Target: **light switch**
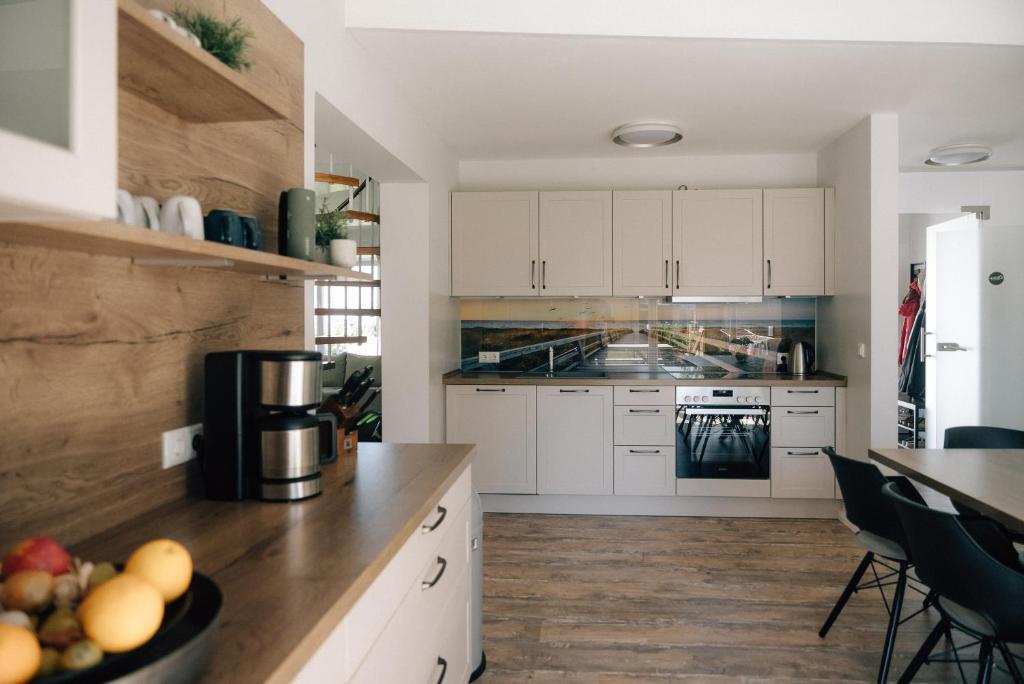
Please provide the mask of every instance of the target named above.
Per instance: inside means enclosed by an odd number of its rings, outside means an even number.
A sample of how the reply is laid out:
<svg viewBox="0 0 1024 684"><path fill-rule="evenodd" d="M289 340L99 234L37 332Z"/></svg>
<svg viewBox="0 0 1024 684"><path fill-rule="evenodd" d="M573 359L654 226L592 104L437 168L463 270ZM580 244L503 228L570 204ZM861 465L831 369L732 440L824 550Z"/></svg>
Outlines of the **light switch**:
<svg viewBox="0 0 1024 684"><path fill-rule="evenodd" d="M867 354L866 349L866 344L862 342L858 344L857 353L860 358L866 358Z"/></svg>
<svg viewBox="0 0 1024 684"><path fill-rule="evenodd" d="M478 358L479 363L500 363L500 351L479 351Z"/></svg>

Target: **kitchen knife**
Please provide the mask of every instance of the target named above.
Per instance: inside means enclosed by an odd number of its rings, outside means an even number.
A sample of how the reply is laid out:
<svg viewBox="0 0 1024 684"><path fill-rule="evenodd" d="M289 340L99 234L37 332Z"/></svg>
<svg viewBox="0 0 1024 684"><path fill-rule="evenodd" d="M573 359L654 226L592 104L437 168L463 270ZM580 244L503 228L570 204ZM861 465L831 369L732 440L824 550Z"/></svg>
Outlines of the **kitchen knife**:
<svg viewBox="0 0 1024 684"><path fill-rule="evenodd" d="M357 382L353 383L348 392L339 397L339 403L343 406L349 406L354 400L353 395L361 385L371 378L373 370L373 366L368 365L361 371L357 371L358 375Z"/></svg>
<svg viewBox="0 0 1024 684"><path fill-rule="evenodd" d="M370 387L369 391L363 401L359 406L357 410L358 413L362 413L366 411L368 405L373 401L376 396L380 391L380 387Z"/></svg>
<svg viewBox="0 0 1024 684"><path fill-rule="evenodd" d="M362 370L356 370L349 376L335 396L339 403L342 404L342 399L359 385L362 379Z"/></svg>
<svg viewBox="0 0 1024 684"><path fill-rule="evenodd" d="M369 389L374 378L370 373L351 394L348 399L348 401L343 405L347 406L351 406L360 400Z"/></svg>

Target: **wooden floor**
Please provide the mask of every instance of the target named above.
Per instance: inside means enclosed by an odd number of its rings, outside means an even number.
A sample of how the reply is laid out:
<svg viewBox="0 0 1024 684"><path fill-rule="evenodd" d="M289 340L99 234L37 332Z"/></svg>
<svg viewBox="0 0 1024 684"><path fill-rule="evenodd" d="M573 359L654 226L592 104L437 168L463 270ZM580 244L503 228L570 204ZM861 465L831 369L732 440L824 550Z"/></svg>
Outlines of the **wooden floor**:
<svg viewBox="0 0 1024 684"><path fill-rule="evenodd" d="M747 519L487 514L485 518L483 632L488 668L480 683L559 682L610 684L621 682L875 682L887 616L877 589L855 595L826 639L819 639L816 632L862 555L849 530L836 521ZM934 614L924 614L902 626L890 680L894 682L934 622ZM924 667L915 682L958 682L954 666L935 664ZM907 615L920 607L920 597L908 591ZM993 681L1011 681L1005 673L997 672ZM977 669L967 666L967 674L972 682Z"/></svg>

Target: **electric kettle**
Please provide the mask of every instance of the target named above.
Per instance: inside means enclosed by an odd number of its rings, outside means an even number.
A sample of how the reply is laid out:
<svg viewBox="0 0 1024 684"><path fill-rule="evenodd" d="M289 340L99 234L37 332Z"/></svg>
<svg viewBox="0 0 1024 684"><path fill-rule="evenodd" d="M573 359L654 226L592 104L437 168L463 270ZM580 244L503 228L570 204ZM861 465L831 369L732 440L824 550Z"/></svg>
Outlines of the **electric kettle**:
<svg viewBox="0 0 1024 684"><path fill-rule="evenodd" d="M793 344L790 351L790 372L795 375L805 375L813 372L814 356L813 348L809 344L799 341Z"/></svg>

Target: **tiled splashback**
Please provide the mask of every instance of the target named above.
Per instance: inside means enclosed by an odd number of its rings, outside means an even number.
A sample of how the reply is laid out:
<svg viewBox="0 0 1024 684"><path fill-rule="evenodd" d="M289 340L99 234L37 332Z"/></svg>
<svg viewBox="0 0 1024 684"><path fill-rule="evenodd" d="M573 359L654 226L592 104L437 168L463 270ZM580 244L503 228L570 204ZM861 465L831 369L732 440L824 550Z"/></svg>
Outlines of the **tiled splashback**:
<svg viewBox="0 0 1024 684"><path fill-rule="evenodd" d="M551 346L555 351L557 369L600 368L605 370L644 371L668 367L725 369L730 372L776 372L779 352L787 352L794 341L815 342L816 306L815 298L772 298L759 303L674 303L653 299L607 299L528 300L524 299L462 300L461 305L461 342L462 370L546 370ZM500 363L480 363L478 352L500 352Z"/></svg>

